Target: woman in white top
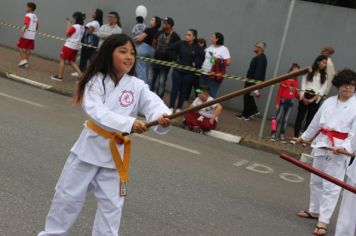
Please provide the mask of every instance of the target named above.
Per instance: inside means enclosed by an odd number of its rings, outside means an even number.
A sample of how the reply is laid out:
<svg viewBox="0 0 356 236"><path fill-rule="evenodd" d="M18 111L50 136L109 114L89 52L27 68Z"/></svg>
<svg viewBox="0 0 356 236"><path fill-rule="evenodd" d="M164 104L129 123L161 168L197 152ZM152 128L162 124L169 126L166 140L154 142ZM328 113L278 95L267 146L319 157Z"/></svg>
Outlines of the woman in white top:
<svg viewBox="0 0 356 236"><path fill-rule="evenodd" d="M307 129L314 116L318 110L320 103L321 98L325 95L327 87L327 77L326 73L327 59L324 55L319 55L315 60L312 66L312 70L313 71L302 77L300 99L298 107L298 111L295 123L294 130L294 137L298 137L300 133L303 121L306 115L305 130Z"/></svg>
<svg viewBox="0 0 356 236"><path fill-rule="evenodd" d="M95 34L100 28L103 23L103 11L100 9L96 9L92 14L92 21L86 24L82 42L84 44L94 46L90 47L82 46L81 50L79 67L81 71L84 71L86 68L88 60L90 60L93 56L96 50L94 47L98 47L99 43L99 37Z"/></svg>
<svg viewBox="0 0 356 236"><path fill-rule="evenodd" d="M349 158L345 155L337 154L341 151L353 152L352 143L356 134L356 100L355 96L356 74L348 68L339 72L334 78L332 83L338 90L338 95L329 98L325 100L313 119L309 126L302 136L298 138L298 142L308 141L312 141L313 167L334 177L340 180L344 179L346 168L349 162ZM341 188L336 185L313 174L310 179L310 201L308 210L298 212L298 217L319 219L314 231L314 235L325 235L331 217L336 206ZM347 210L356 212L356 210L348 208ZM339 232L348 232L347 228ZM345 236L350 234L341 233L340 235ZM332 151L323 148L328 146ZM345 225L348 225L346 218Z"/></svg>
<svg viewBox="0 0 356 236"><path fill-rule="evenodd" d="M210 39L211 41L211 45L205 49L205 59L202 66L202 69L207 72L220 72L224 75L227 66L229 66L231 62L230 54L228 48L224 46L224 37L221 33L217 32L212 35ZM200 84L203 86L209 86L210 90L210 96L216 97L218 89L223 79L222 77L216 76L202 75L200 79ZM220 71L213 70L218 67Z"/></svg>
<svg viewBox="0 0 356 236"><path fill-rule="evenodd" d="M99 32L93 33L96 34L100 39L98 48L99 47L100 47L105 39L112 35L113 34L121 34L122 32L120 17L118 13L114 11L108 13L108 24L102 25L98 31Z"/></svg>

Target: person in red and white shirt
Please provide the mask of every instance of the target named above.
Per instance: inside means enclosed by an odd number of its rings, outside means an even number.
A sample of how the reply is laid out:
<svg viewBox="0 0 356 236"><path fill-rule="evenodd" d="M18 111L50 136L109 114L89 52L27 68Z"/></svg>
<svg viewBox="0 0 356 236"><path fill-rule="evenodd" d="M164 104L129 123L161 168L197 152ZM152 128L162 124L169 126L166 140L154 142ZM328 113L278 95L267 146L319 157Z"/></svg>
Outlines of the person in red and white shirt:
<svg viewBox="0 0 356 236"><path fill-rule="evenodd" d="M222 106L218 103L201 109L197 112L192 112L186 115L185 114L185 119L184 124L186 128L195 132L206 132L216 128L218 116L219 116L222 110ZM191 107L197 106L210 101L214 98L208 95L210 91L208 86L203 86L195 91L199 94L198 95L191 105Z"/></svg>
<svg viewBox="0 0 356 236"><path fill-rule="evenodd" d="M81 49L81 40L83 36L85 29L83 25L84 24L85 14L76 11L73 15L74 25L71 20L67 19L67 28L66 35L67 39L60 53L59 71L58 75L51 76L51 79L59 81L63 81L63 77L65 66L65 61L67 61L71 66L78 74L79 78L83 75L77 64L75 63L78 51Z"/></svg>
<svg viewBox="0 0 356 236"><path fill-rule="evenodd" d="M298 82L297 78L292 78L282 82L279 87L276 100L275 108L277 112L276 118L277 124L276 130L272 130L272 134L270 140L275 141L277 137L276 136L277 130L279 125L281 126L279 136L281 142L285 144L285 133L288 123L288 119L293 107L293 99L299 99L298 88ZM296 63L293 63L288 72L294 72L300 70L300 66Z"/></svg>
<svg viewBox="0 0 356 236"><path fill-rule="evenodd" d="M37 16L32 12L34 12L36 8L36 4L31 2L28 2L26 10L27 14L25 15L23 28L23 32L17 44L20 56L20 61L18 64L18 66L27 68L30 54L30 51L34 49L34 42L36 34L36 32L38 29L38 20Z"/></svg>

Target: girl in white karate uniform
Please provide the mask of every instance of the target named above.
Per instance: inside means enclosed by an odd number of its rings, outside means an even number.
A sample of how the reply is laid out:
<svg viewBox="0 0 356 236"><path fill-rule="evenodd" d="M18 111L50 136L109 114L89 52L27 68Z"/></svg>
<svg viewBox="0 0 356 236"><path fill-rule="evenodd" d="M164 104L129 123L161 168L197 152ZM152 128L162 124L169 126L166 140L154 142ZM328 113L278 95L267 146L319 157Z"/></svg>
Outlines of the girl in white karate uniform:
<svg viewBox="0 0 356 236"><path fill-rule="evenodd" d="M310 141L316 136L312 144L313 149L312 153L314 158L313 163L313 167L343 181L349 158L337 153L341 150L352 152L351 141L355 137L356 129L356 99L354 95L356 80L355 74L352 70L345 69L337 74L333 81L333 85L337 87L339 92L337 96L330 97L324 102L317 113L306 131L298 138L298 142ZM341 188L336 185L313 174L312 173L310 181L310 197L309 210L302 211L298 212L298 216L306 218L318 218L318 223L314 230L313 234L318 235L325 235L327 231L327 226L337 203ZM322 147L331 147L334 151L328 151Z"/></svg>
<svg viewBox="0 0 356 236"><path fill-rule="evenodd" d="M356 236L356 194L346 190L344 190L343 193L339 214L336 227L336 232L335 236ZM356 161L353 160L351 165L349 165L346 172L348 185L349 184L353 186L356 187ZM352 147L354 153L356 149L356 136L352 141ZM356 80L356 73L353 73L354 80Z"/></svg>
<svg viewBox="0 0 356 236"><path fill-rule="evenodd" d="M108 37L100 48L97 56L80 82L74 99L76 103L80 103L88 117L83 130L79 138L72 148L69 156L56 186L54 198L46 220L44 231L40 232L39 236L69 235L69 231L79 214L89 191L93 192L97 200L97 207L92 234L96 236L118 236L124 198L126 191L127 173L130 144L126 135L125 137L120 133L142 133L148 130L147 122L135 119L138 113L143 114L148 122L156 120L160 124L153 129L158 133L166 133L171 123L167 116L169 109L158 96L151 92L145 83L133 76L135 68L135 58L136 52L133 41L127 35L119 34Z"/></svg>

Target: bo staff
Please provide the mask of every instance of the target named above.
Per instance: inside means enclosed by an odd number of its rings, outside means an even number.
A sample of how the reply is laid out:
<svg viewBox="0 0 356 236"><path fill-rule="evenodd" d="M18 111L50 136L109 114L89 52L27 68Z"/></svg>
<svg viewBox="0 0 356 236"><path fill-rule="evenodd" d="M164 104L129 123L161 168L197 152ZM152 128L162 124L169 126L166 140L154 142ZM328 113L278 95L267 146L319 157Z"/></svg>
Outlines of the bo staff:
<svg viewBox="0 0 356 236"><path fill-rule="evenodd" d="M340 154L353 158L355 158L356 156L355 154L347 152L348 151L345 151L341 150L336 153ZM330 151L334 151L333 148L329 147L321 147L319 148L325 149ZM301 143L304 143L308 145L311 145L312 143L308 141L304 141ZM294 138L286 138L289 139L296 141L298 139Z"/></svg>
<svg viewBox="0 0 356 236"><path fill-rule="evenodd" d="M179 112L173 114L167 117L167 118L172 119L179 117L191 112L196 111L209 106L237 97L251 92L255 90L258 90L283 81L292 78L305 74L311 71L311 67L307 67L298 71L285 74L263 82L253 85L249 87L238 90L222 96L213 100L206 102L196 106L185 109ZM148 122L147 127L151 127L157 125L158 125L158 121Z"/></svg>
<svg viewBox="0 0 356 236"><path fill-rule="evenodd" d="M338 179L319 170L300 161L294 158L289 156L286 154L281 153L279 157L287 161L316 175L339 186L355 194L356 194L356 188Z"/></svg>

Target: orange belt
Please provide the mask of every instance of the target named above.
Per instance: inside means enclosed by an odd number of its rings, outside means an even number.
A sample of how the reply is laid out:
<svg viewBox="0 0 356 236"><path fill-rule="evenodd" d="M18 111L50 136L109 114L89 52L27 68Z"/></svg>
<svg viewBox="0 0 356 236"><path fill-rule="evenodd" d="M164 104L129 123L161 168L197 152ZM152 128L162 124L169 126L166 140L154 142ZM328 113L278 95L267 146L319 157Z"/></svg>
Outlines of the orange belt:
<svg viewBox="0 0 356 236"><path fill-rule="evenodd" d="M102 128L89 119L86 123L88 128L89 128L96 133L101 136L109 139L109 144L113 160L117 169L118 173L120 177L120 193L119 191L120 196L127 196L127 192L128 172L130 159L131 147L131 141L128 136L124 136L119 132L110 132ZM116 144L124 145L124 158L122 159L120 154L117 148Z"/></svg>
<svg viewBox="0 0 356 236"><path fill-rule="evenodd" d="M348 137L348 133L344 133L332 130L328 130L328 129L321 128L320 131L320 132L328 137L332 144L333 147L334 145L334 138L338 138L339 139L344 140Z"/></svg>

